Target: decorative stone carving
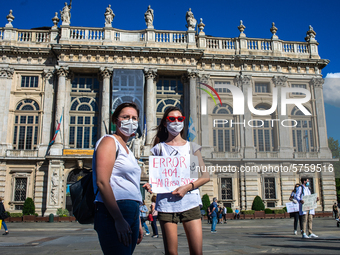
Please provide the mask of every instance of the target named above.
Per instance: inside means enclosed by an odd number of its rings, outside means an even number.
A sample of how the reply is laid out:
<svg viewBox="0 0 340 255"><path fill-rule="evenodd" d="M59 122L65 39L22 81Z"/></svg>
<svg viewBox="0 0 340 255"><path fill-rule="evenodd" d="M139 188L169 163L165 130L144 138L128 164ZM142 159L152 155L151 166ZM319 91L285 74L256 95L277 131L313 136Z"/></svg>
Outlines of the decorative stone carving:
<svg viewBox="0 0 340 255"><path fill-rule="evenodd" d="M44 70L43 73L43 79L44 77L47 81L48 80L52 78L54 74L54 70Z"/></svg>
<svg viewBox="0 0 340 255"><path fill-rule="evenodd" d="M145 21L148 29L152 29L154 28L153 24L154 16L154 10L150 8L152 7L149 5L147 10L144 15Z"/></svg>
<svg viewBox="0 0 340 255"><path fill-rule="evenodd" d="M8 23L4 26L7 27L13 27L12 22L13 22L15 18L12 13L14 12L11 10L10 10L8 15L6 17L8 21Z"/></svg>
<svg viewBox="0 0 340 255"><path fill-rule="evenodd" d="M111 10L111 5L109 4L104 14L105 18L105 27L112 27L112 22L115 16L115 13L114 15L112 8Z"/></svg>
<svg viewBox="0 0 340 255"><path fill-rule="evenodd" d="M51 204L55 204L54 205L58 204L58 200L59 184L59 178L57 170L54 170L51 179L51 191L50 198Z"/></svg>
<svg viewBox="0 0 340 255"><path fill-rule="evenodd" d="M130 149L133 153L136 158L139 159L141 156L141 152L144 148L145 140L145 133L146 129L141 137L140 138L138 133L136 133L136 136L129 142L127 144Z"/></svg>
<svg viewBox="0 0 340 255"><path fill-rule="evenodd" d="M323 88L324 80L323 78L314 78L316 77L312 78L311 83L311 85L315 86L313 87Z"/></svg>
<svg viewBox="0 0 340 255"><path fill-rule="evenodd" d="M14 68L1 68L0 71L0 77L5 78L12 79L14 71Z"/></svg>
<svg viewBox="0 0 340 255"><path fill-rule="evenodd" d="M276 23L272 22L272 27L270 29L271 33L273 34L271 39L278 39L278 36L276 34L277 30L278 30L276 26L275 28L275 24Z"/></svg>
<svg viewBox="0 0 340 255"><path fill-rule="evenodd" d="M274 76L272 80L273 80L274 84L277 86L286 86L286 81L287 83L288 77L286 76Z"/></svg>
<svg viewBox="0 0 340 255"><path fill-rule="evenodd" d="M63 67L59 66L56 66L56 72L58 76L63 76L67 77L69 74L70 73L68 67L62 66Z"/></svg>
<svg viewBox="0 0 340 255"><path fill-rule="evenodd" d="M240 37L246 37L245 33L244 32L245 28L247 28L243 25L243 21L241 19L240 22L240 26L239 24L238 28L240 32L239 38Z"/></svg>
<svg viewBox="0 0 340 255"><path fill-rule="evenodd" d="M197 21L194 17L193 13L192 12L190 7L189 9L186 13L186 19L187 23L186 28L187 26L188 30L195 31L195 26L196 28Z"/></svg>
<svg viewBox="0 0 340 255"><path fill-rule="evenodd" d="M56 29L57 27L58 22L59 24L60 19L58 17L58 12L55 12L55 15L52 19L53 24L54 22L54 27L53 25L52 29Z"/></svg>
<svg viewBox="0 0 340 255"><path fill-rule="evenodd" d="M65 6L64 6L62 11L60 11L62 23L62 25L70 25L71 14L70 11L72 7L71 8L72 0L70 1L70 5L67 4L67 2L65 2Z"/></svg>
<svg viewBox="0 0 340 255"><path fill-rule="evenodd" d="M146 78L149 79L153 79L155 80L157 76L157 69L152 69L146 68L145 70L144 68L144 73Z"/></svg>
<svg viewBox="0 0 340 255"><path fill-rule="evenodd" d="M200 31L199 30L199 35L205 35L205 34L203 30L205 26L204 22L203 24L203 20L204 19L200 18L200 24L199 22L198 27Z"/></svg>
<svg viewBox="0 0 340 255"><path fill-rule="evenodd" d="M187 72L188 78L190 79L199 77L199 73L198 70L194 70L188 69Z"/></svg>
<svg viewBox="0 0 340 255"><path fill-rule="evenodd" d="M306 33L305 41L310 42L316 42L315 38L316 34L316 32L314 31L312 26L310 25L309 24L309 29Z"/></svg>
<svg viewBox="0 0 340 255"><path fill-rule="evenodd" d="M111 77L113 73L113 69L106 67L101 67L100 70L100 74L102 77L103 78L109 78Z"/></svg>
<svg viewBox="0 0 340 255"><path fill-rule="evenodd" d="M243 89L243 86L246 85L250 86L251 84L252 76L248 75L244 75L240 74L235 77L235 79L237 86L238 87L242 89Z"/></svg>

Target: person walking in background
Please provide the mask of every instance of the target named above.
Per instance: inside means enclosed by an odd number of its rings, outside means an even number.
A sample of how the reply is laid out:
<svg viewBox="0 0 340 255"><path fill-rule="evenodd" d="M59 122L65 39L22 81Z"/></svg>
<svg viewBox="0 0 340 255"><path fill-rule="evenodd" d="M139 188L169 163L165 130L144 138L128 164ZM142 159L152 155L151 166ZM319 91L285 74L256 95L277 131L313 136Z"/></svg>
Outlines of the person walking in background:
<svg viewBox="0 0 340 255"><path fill-rule="evenodd" d="M213 201L210 206L210 211L212 212L210 212L212 219L211 233L216 233L217 215L218 206L217 205L217 198L215 197L214 196Z"/></svg>
<svg viewBox="0 0 340 255"><path fill-rule="evenodd" d="M146 235L150 235L150 233L147 225L146 222L148 214L148 210L146 205L145 204L145 200L143 200L143 205L140 205L139 209L140 213L140 217L142 225L142 228L143 226L146 232Z"/></svg>
<svg viewBox="0 0 340 255"><path fill-rule="evenodd" d="M117 132L113 135L106 135L99 139L95 147L92 164L93 170L93 176L94 192L98 192L95 199L96 204L95 209L94 229L96 230L102 251L105 255L110 254L116 254L129 255L133 253L136 245L142 241L143 235L143 231L139 215L139 205L142 204L142 196L140 190L140 183L141 169L133 153L129 149L126 144L131 135L135 133L138 127L139 111L135 103L123 103L117 107L112 116L112 121L117 127Z"/></svg>
<svg viewBox="0 0 340 255"><path fill-rule="evenodd" d="M297 226L299 220L300 222L300 231L302 234L303 228L302 219L302 215L301 217L298 210L297 212L293 212L290 214L292 218L293 216L294 218L294 235L297 235ZM297 191L300 185L300 184L297 183L295 186L295 188L293 189L291 194L289 200L296 204L298 202L295 198Z"/></svg>
<svg viewBox="0 0 340 255"><path fill-rule="evenodd" d="M226 219L227 213L227 209L225 205L223 208L223 214L222 212L224 222L226 225L227 221L227 217Z"/></svg>
<svg viewBox="0 0 340 255"><path fill-rule="evenodd" d="M151 224L153 232L153 236L151 237L156 238L158 238L158 234L157 221L158 212L155 210L156 204L156 196L154 196L156 195L152 196L151 201L152 202L151 207L151 213L153 218L153 222L152 220Z"/></svg>
<svg viewBox="0 0 340 255"><path fill-rule="evenodd" d="M302 234L302 238L314 238L319 237L313 233L312 230L313 216L315 213L314 209L306 211L302 211L302 205L304 204L303 197L309 195L311 195L311 192L309 188L310 182L308 178L301 178L301 184L297 190L295 197L295 198L299 203L299 213L302 217L303 230ZM308 227L309 235L306 234L307 224L308 222ZM316 201L320 200L319 199L318 196Z"/></svg>
<svg viewBox="0 0 340 255"><path fill-rule="evenodd" d="M5 222L6 215L5 212L6 212L5 209L3 202L3 200L1 196L0 198L0 218L2 221L2 225L4 226L5 232L3 235L8 235L9 233L7 226Z"/></svg>
<svg viewBox="0 0 340 255"><path fill-rule="evenodd" d="M338 219L339 211L339 209L336 202L335 202L333 206L333 211L335 218L335 220Z"/></svg>

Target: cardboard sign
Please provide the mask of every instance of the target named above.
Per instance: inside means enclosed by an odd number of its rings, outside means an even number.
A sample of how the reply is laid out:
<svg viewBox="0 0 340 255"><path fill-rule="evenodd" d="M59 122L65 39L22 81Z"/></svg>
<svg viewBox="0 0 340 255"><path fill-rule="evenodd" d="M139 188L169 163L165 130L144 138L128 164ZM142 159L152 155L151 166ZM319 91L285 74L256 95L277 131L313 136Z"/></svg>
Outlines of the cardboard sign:
<svg viewBox="0 0 340 255"><path fill-rule="evenodd" d="M184 185L188 184L197 180L197 174L196 170L193 166L191 160L195 160L189 155L181 155L177 156L149 156L149 182L152 186L152 191L156 193L168 193L173 191L177 188Z"/></svg>
<svg viewBox="0 0 340 255"><path fill-rule="evenodd" d="M296 203L296 204L292 202L288 202L290 203L286 203L286 208L288 213L297 212L299 212L299 203Z"/></svg>
<svg viewBox="0 0 340 255"><path fill-rule="evenodd" d="M302 206L302 211L306 211L311 210L317 208L317 194L311 194L313 195L309 195L303 196L302 201L303 199L304 203Z"/></svg>

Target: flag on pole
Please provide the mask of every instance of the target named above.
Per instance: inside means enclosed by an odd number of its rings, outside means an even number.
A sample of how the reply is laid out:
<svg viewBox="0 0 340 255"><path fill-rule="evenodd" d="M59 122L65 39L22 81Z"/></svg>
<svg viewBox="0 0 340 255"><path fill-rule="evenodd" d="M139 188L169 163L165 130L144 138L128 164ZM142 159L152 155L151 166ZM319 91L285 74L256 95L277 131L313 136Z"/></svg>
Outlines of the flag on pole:
<svg viewBox="0 0 340 255"><path fill-rule="evenodd" d="M49 144L50 147L53 143L54 143L58 133L60 131L60 127L62 119L62 115L61 115L59 123L58 123L56 131L53 138Z"/></svg>
<svg viewBox="0 0 340 255"><path fill-rule="evenodd" d="M195 127L192 119L190 115L189 121L188 130L187 140L191 142L194 141L197 135Z"/></svg>

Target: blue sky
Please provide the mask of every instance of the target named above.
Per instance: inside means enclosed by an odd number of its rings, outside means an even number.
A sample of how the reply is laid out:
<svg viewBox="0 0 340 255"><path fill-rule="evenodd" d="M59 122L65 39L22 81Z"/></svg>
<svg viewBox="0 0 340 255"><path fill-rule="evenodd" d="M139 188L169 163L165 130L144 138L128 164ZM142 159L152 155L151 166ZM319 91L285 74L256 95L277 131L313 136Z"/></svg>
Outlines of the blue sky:
<svg viewBox="0 0 340 255"><path fill-rule="evenodd" d="M154 10L154 23L155 29L174 30L186 30L185 14L190 6L196 19L202 18L206 26L204 30L207 35L226 37L236 37L240 34L237 28L241 19L246 27L245 31L246 37L259 38L271 38L270 26L273 21L278 29L277 34L281 40L303 41L309 25L312 25L316 33L316 39L319 43L319 54L321 58L331 60L330 64L322 70L323 75L336 78L330 85L325 86L325 104L328 135L340 141L340 53L340 35L338 31L340 22L340 0L334 0L314 0L256 1L252 0L234 1L203 1L199 0L193 1L181 1L177 0L169 1L122 1L100 0L95 1L85 0L73 0L71 14L71 26L104 27L104 10L110 3L116 16L113 21L113 26L120 29L134 30L145 29L144 14L149 4ZM4 26L7 22L6 17L11 8L15 17L13 24L14 28L26 29L53 25L51 20L55 13L62 9L64 5L64 0L45 1L39 0L16 0L6 1L2 0L0 11L0 26Z"/></svg>

